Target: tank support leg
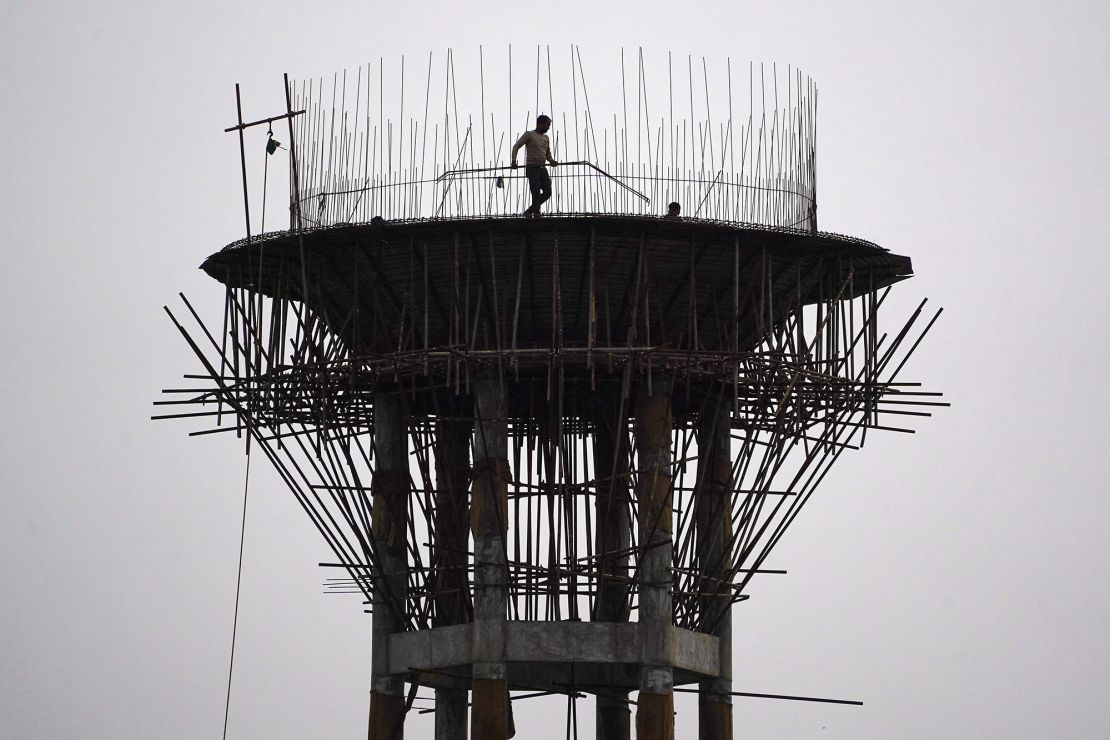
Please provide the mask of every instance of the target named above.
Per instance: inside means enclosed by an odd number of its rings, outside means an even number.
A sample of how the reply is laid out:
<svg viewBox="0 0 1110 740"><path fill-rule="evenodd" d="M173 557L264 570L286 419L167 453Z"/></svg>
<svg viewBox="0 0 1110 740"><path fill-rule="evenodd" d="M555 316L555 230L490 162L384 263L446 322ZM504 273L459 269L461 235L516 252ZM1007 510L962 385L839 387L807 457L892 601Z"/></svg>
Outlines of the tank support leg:
<svg viewBox="0 0 1110 740"><path fill-rule="evenodd" d="M470 524L474 539L474 599L471 736L475 740L505 740L514 734L504 654L508 575L506 541L508 516L507 501L508 484L511 476L508 461L507 432L507 414L503 387L498 377L491 375L477 379L475 386L474 469L471 493Z"/></svg>
<svg viewBox="0 0 1110 740"><path fill-rule="evenodd" d="M596 480L595 517L597 524L595 537L600 573L598 591L592 620L603 622L628 622L630 613L629 590L629 548L631 544L629 514L629 451L627 421L628 416L627 401L622 401L618 388L598 391L593 440L594 476ZM628 693L614 689L596 697L595 737L616 740L631 740L631 717Z"/></svg>
<svg viewBox="0 0 1110 740"><path fill-rule="evenodd" d="M732 474L730 424L730 406L719 397L710 399L705 405L698 426L699 472L694 496L698 563L700 574L701 611L704 619L703 630L717 636L719 641L719 676L702 682L699 688L699 740L732 740L731 604L732 590L726 580L730 578L731 555L728 551L731 535L730 501Z"/></svg>
<svg viewBox="0 0 1110 740"><path fill-rule="evenodd" d="M374 400L374 441L377 465L372 482L372 533L379 566L373 591L371 702L370 707L369 740L402 740L405 714L404 680L389 674L389 642L391 635L403 629L408 575L406 548L408 501L411 484L409 479L406 429L398 388L383 386L376 392Z"/></svg>
<svg viewBox="0 0 1110 740"><path fill-rule="evenodd" d="M436 421L436 482L434 527L436 548L433 552L434 559L435 607L432 626L437 627L470 622L466 552L468 545L468 506L472 423L467 419L470 409L448 408L445 417ZM435 692L435 740L468 740L468 691L464 688L438 688Z"/></svg>
<svg viewBox="0 0 1110 740"><path fill-rule="evenodd" d="M669 627L672 623L671 565L673 546L672 511L673 499L671 385L665 378L658 377L649 395L646 384L641 384L635 403L635 431L638 454L637 514L641 548L639 619L642 627ZM673 670L670 666L644 665L641 669L636 724L636 740L674 740Z"/></svg>

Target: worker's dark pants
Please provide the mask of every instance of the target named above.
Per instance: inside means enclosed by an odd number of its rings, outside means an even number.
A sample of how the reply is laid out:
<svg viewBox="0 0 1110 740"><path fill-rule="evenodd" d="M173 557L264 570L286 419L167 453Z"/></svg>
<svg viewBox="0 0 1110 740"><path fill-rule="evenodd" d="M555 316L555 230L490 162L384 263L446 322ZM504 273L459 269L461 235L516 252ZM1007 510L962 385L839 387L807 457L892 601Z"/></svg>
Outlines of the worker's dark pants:
<svg viewBox="0 0 1110 740"><path fill-rule="evenodd" d="M526 166L526 172L532 199L532 203L525 213L539 213L541 205L551 197L552 186L550 177L545 166Z"/></svg>

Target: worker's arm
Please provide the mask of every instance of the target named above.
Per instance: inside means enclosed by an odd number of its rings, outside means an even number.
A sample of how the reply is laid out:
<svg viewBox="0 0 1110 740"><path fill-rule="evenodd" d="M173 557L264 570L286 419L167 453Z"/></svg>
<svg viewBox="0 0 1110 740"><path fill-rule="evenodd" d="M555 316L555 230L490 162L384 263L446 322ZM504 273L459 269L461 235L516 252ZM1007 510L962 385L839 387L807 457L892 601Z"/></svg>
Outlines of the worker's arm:
<svg viewBox="0 0 1110 740"><path fill-rule="evenodd" d="M528 136L530 132L525 132L517 141L514 145L511 151L511 167L518 167L517 158L518 151L525 145Z"/></svg>
<svg viewBox="0 0 1110 740"><path fill-rule="evenodd" d="M549 140L546 153L546 158L549 163L553 166L558 165L558 162L554 159L552 155L550 141Z"/></svg>

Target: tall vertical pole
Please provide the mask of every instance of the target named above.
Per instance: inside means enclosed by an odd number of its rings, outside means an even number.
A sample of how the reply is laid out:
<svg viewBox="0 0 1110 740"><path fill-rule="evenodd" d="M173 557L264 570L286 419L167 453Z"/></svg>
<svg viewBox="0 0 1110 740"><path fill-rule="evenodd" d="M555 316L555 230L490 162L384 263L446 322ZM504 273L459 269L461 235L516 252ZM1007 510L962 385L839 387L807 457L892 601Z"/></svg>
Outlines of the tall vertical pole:
<svg viewBox="0 0 1110 740"><path fill-rule="evenodd" d="M657 377L649 394L646 382L642 382L636 398L634 427L638 454L637 509L641 558L639 569L639 619L645 640L663 637L662 632L672 624L671 564L673 548L672 508L673 498L671 431L672 427L671 381L664 377ZM636 723L636 740L674 740L673 670L670 666L642 665Z"/></svg>
<svg viewBox="0 0 1110 740"><path fill-rule="evenodd" d="M241 158L242 183L244 200L244 211L248 249L251 242L251 232L249 210L249 202L247 182L247 171L246 164L244 131L241 102L240 87L238 83L235 85L236 95L238 130Z"/></svg>
<svg viewBox="0 0 1110 740"><path fill-rule="evenodd" d="M376 467L372 481L373 508L372 517L372 533L380 567L374 582L374 602L372 626L372 676L369 733L370 740L402 740L405 711L404 681L389 673L389 637L404 629L408 574L406 539L410 484L405 427L398 387L379 386L374 398L374 441L376 453Z"/></svg>
<svg viewBox="0 0 1110 740"><path fill-rule="evenodd" d="M731 590L724 581L731 572L731 558L726 549L731 539L731 515L730 508L732 469L731 465L730 406L720 395L704 405L698 425L699 471L694 497L698 564L700 575L698 587L704 624L718 637L719 663L719 676L701 682L699 694L699 740L733 740L731 647Z"/></svg>
<svg viewBox="0 0 1110 740"><path fill-rule="evenodd" d="M302 227L300 204L301 197L296 144L296 138L293 125L293 112L291 102L291 91L287 72L284 76L284 84L287 107L287 118L289 137L290 158L292 179L292 191L290 207L290 228L299 231Z"/></svg>
<svg viewBox="0 0 1110 740"><path fill-rule="evenodd" d="M436 443L435 558L433 627L465 623L470 621L467 581L468 510L469 450L472 423L461 419L457 410L451 408L452 417L436 421ZM466 740L468 736L467 693L465 688L436 688L435 693L435 740Z"/></svg>
<svg viewBox="0 0 1110 740"><path fill-rule="evenodd" d="M511 474L508 461L506 403L500 378L492 373L478 378L475 383L474 471L471 492L470 524L474 539L474 599L471 737L475 740L506 740L514 735L505 662L505 650L508 574L505 540L508 519L507 492Z"/></svg>
<svg viewBox="0 0 1110 740"><path fill-rule="evenodd" d="M595 515L596 529L595 536L599 573L593 621L606 622L628 622L630 613L629 590L629 550L630 544L627 410L619 395L619 389L599 392L605 396L596 405L593 451L596 484ZM631 719L627 692L613 690L597 696L595 725L597 738L612 740L631 740Z"/></svg>

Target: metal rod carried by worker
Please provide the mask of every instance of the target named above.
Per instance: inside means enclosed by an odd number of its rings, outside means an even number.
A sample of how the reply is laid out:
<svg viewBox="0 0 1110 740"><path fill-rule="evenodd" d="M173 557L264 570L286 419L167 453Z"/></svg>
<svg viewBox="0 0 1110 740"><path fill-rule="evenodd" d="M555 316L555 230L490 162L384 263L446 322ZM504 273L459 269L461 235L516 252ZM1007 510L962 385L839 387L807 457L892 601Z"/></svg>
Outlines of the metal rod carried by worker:
<svg viewBox="0 0 1110 740"><path fill-rule="evenodd" d="M610 181L622 189L628 192L645 203L650 203L650 199L642 193L627 185L620 179L612 175L586 160L559 162L558 166L564 171L574 166L585 167ZM498 166L500 167L474 168L449 170L439 175L434 181L438 183L447 181L451 178L477 174L498 172L507 169L515 169L511 166ZM496 186L501 188L505 177L498 175L491 178L496 182L501 182ZM565 172L559 176L568 177Z"/></svg>

